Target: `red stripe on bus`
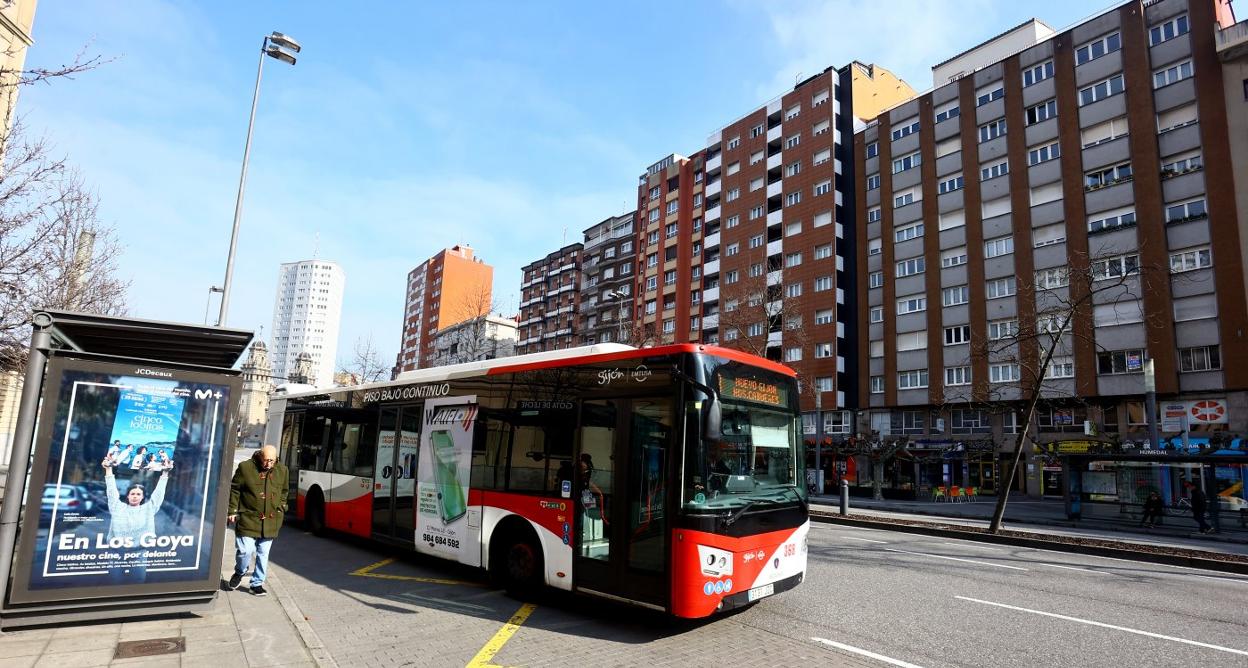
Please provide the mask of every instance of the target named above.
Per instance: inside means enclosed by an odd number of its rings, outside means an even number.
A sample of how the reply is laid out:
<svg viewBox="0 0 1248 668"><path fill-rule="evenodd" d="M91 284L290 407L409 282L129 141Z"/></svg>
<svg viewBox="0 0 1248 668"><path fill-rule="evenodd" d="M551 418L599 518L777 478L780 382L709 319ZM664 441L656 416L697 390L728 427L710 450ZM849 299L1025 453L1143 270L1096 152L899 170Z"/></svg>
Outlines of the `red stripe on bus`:
<svg viewBox="0 0 1248 668"><path fill-rule="evenodd" d="M496 375L552 368L579 366L603 362L687 353L698 353L736 361L792 377L796 377L796 372L785 365L735 349L695 344L675 344L666 346L592 355L568 359L559 359L497 367L488 370L486 375Z"/></svg>
<svg viewBox="0 0 1248 668"><path fill-rule="evenodd" d="M672 615L688 618L701 618L713 614L724 596L738 593L749 588L768 564L768 558L801 527L787 529L738 538L684 529L673 530L671 581ZM733 556L732 575L724 577L712 577L703 575L698 544L729 551ZM712 583L730 581L734 584L729 592L707 593L704 588L708 582Z"/></svg>
<svg viewBox="0 0 1248 668"><path fill-rule="evenodd" d="M326 526L331 529L367 538L371 536L373 513L373 505L374 496L370 491L349 500L327 501L325 505L325 518Z"/></svg>

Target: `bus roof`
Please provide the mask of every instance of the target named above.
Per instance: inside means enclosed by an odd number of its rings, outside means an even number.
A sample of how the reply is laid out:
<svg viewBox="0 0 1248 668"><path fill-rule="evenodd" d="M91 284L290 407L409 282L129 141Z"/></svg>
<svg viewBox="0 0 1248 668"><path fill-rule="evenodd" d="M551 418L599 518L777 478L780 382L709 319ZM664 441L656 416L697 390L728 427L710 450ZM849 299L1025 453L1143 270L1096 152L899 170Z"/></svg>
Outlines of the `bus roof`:
<svg viewBox="0 0 1248 668"><path fill-rule="evenodd" d="M699 344L676 344L642 349L612 342L592 345L415 370L401 373L396 379L349 387L321 388L289 394L282 398L312 396L346 390L362 390L408 384L440 382L484 375L496 375L582 364L686 353L702 353L746 363L794 378L797 374L789 367L739 350Z"/></svg>

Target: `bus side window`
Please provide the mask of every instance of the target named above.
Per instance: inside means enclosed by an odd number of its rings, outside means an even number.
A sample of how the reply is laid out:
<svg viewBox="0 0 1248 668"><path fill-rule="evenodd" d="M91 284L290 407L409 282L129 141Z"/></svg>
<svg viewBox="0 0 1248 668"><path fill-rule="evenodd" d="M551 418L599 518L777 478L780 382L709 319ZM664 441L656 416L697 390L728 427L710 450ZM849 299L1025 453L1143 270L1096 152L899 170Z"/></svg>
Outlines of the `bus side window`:
<svg viewBox="0 0 1248 668"><path fill-rule="evenodd" d="M507 447L511 432L507 424L498 420L486 418L479 420L474 429L474 440L471 470L471 485L474 489L495 490L504 488L503 472L504 468L499 464L506 461Z"/></svg>
<svg viewBox="0 0 1248 668"><path fill-rule="evenodd" d="M513 433L508 482L508 490L515 492L546 492L546 487L548 459L546 449L546 442L544 430L540 425L519 425L514 427Z"/></svg>
<svg viewBox="0 0 1248 668"><path fill-rule="evenodd" d="M292 414L288 413L283 418L283 426L280 445L281 452L280 456L289 468L298 468L295 463L302 426L303 415L299 413Z"/></svg>

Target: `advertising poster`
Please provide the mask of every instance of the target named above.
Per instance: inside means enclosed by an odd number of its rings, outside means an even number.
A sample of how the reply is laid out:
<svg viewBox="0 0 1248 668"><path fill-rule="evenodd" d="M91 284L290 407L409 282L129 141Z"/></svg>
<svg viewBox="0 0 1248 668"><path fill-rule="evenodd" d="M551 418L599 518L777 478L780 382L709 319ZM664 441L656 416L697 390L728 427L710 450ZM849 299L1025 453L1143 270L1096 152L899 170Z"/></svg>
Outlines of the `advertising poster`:
<svg viewBox="0 0 1248 668"><path fill-rule="evenodd" d="M417 487L417 516L416 547L420 552L474 565L480 561L475 550L476 535L469 522L468 491L474 425L478 407L473 395L430 400L425 403L420 441Z"/></svg>
<svg viewBox="0 0 1248 668"><path fill-rule="evenodd" d="M108 596L123 593L181 591L193 582L216 581L214 565L217 508L229 462L223 462L233 382L231 377L65 358L52 360L21 532L21 556L15 576L13 602L59 600L71 596Z"/></svg>

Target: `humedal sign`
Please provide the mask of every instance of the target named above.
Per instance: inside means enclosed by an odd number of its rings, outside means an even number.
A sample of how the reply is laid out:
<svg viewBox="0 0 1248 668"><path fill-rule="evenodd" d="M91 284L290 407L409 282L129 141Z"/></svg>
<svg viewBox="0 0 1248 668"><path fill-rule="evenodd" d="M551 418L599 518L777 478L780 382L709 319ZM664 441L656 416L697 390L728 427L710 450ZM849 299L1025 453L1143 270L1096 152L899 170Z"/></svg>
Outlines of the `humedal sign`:
<svg viewBox="0 0 1248 668"><path fill-rule="evenodd" d="M468 505L468 488L474 427L478 409L475 396L426 400L424 407L418 464L416 548L420 552L473 565L479 564L479 554L468 546L475 546L479 529L479 511L471 511Z"/></svg>
<svg viewBox="0 0 1248 668"><path fill-rule="evenodd" d="M20 554L11 601L18 603L197 589L216 578L214 544L218 503L221 496L229 407L237 385L230 376L145 368L69 358L52 359L21 534Z"/></svg>

